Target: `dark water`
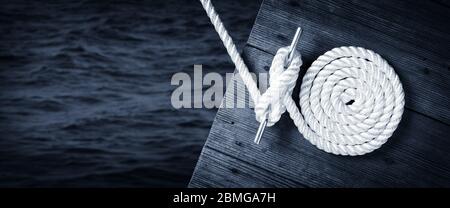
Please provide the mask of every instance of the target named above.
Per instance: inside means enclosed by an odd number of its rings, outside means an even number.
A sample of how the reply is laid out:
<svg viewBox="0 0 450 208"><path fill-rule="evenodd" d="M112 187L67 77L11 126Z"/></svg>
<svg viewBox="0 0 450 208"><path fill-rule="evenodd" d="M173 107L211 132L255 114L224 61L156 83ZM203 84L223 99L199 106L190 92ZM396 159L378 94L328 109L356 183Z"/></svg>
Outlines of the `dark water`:
<svg viewBox="0 0 450 208"><path fill-rule="evenodd" d="M216 110L196 109L175 110L170 106L170 95L175 86L170 85L171 76L177 72L184 71L192 74L194 64L203 64L203 71L232 72L234 68L198 1L166 1L160 0L111 3L104 1L16 1L2 2L0 9L0 187L33 186L99 186L103 187L132 186L186 186L188 182L214 117ZM261 1L224 1L214 0L224 22L240 48L245 44Z"/></svg>

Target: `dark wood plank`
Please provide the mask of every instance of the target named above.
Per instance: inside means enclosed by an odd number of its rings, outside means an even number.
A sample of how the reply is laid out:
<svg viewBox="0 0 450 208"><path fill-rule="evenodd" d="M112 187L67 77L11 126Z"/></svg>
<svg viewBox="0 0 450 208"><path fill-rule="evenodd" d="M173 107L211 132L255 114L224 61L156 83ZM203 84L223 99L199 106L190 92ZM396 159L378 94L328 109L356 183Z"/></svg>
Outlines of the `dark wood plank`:
<svg viewBox="0 0 450 208"><path fill-rule="evenodd" d="M220 108L191 180L189 187L431 187L450 187L450 147L448 115L436 115L440 113L448 113L448 83L450 79L447 68L442 68L442 63L448 64L445 55L438 54L449 40L444 38L444 46L434 45L432 49L419 49L411 43L402 43L401 36L393 36L394 41L390 45L382 40L382 33L374 31L367 37L356 34L350 38L343 36L332 36L337 30L333 24L340 24L343 28L372 31L356 24L352 20L344 19L342 24L337 21L342 17L333 17L330 25L318 20L329 17L309 17L314 14L306 9L302 10L293 3L282 0L264 2L259 13L248 44L244 50L243 56L251 71L262 72L267 71L276 49L289 43L295 29L295 23L302 20L305 31L301 44L301 50L306 67L321 54L333 47L343 45L351 40L357 41L356 45L375 49L395 67L401 78L406 91L407 107L400 125L390 140L379 149L367 155L355 157L338 156L321 151L307 141L297 130L286 113L275 126L266 129L261 145L254 144L253 139L259 123L255 121L253 109L247 108ZM319 1L315 4L331 4L324 8L318 8L310 1L300 1L308 3L320 13L333 12L342 9L333 3L326 1ZM228 89L223 100L234 99L234 95L247 92L240 78L236 75L237 91ZM431 37L439 37L448 29L434 25L426 28L440 34ZM372 2L364 4L354 8L375 8L376 3ZM399 2L395 2L390 5L384 5L387 11L396 10L388 6L401 6ZM416 70L424 66L430 67L428 75ZM422 8L411 13L411 15L424 15ZM300 79L294 92L295 101L298 93L301 80ZM346 2L338 5L346 8L351 6ZM400 15L391 22L410 21L399 19ZM398 29L407 35L407 29ZM410 68L406 67L407 61L411 61ZM428 20L430 15L417 22ZM426 54L426 61L419 56ZM439 11L431 15L443 15ZM405 52L407 48L415 53ZM266 11L272 11L272 16ZM250 99L245 99L246 105ZM375 16L380 15L372 12Z"/></svg>
<svg viewBox="0 0 450 208"><path fill-rule="evenodd" d="M268 187L306 187L305 185L301 184L297 181L282 177L276 173L265 170L246 162L246 161L226 154L226 153L216 149L212 149L207 145L202 152L202 156L200 159L196 168L199 170L215 170L211 173L207 171L195 171L195 176L191 182L189 187L226 187L245 188Z"/></svg>
<svg viewBox="0 0 450 208"><path fill-rule="evenodd" d="M395 187L450 186L450 141L447 135L450 129L447 125L410 110L406 110L402 122L392 138L378 150L365 156L357 157L346 157L329 154L318 149L303 138L287 115L283 115L282 120L273 127L267 128L261 145L255 145L252 141L258 126L252 109L221 108L217 115L191 181L190 187L329 187ZM250 69L264 69L271 61L272 55L254 48L246 47L245 54ZM236 94L244 92L249 96L238 76ZM228 88L224 101L234 98Z"/></svg>
<svg viewBox="0 0 450 208"><path fill-rule="evenodd" d="M274 55L280 46L288 46L297 26L302 26L304 30L300 42L299 50L302 54L305 64L303 68L306 69L318 56L335 47L350 45L360 46L374 50L385 58L394 67L402 82L406 95L406 107L446 123L450 125L450 110L448 106L450 102L450 25L448 21L450 17L450 9L431 2L421 1L366 1L362 2L342 1L321 1L311 0L293 1L282 0L278 1L264 1L249 39L248 44Z"/></svg>

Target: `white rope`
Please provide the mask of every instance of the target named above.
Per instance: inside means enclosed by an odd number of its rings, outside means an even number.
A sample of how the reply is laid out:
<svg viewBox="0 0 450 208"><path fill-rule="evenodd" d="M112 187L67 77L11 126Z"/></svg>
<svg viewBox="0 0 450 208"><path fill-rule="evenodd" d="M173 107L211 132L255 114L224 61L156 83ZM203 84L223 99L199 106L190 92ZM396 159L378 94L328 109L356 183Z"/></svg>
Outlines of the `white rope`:
<svg viewBox="0 0 450 208"><path fill-rule="evenodd" d="M268 126L275 124L286 110L303 136L318 148L327 152L339 155L361 155L371 152L383 145L396 129L401 119L404 108L404 92L400 81L394 70L381 56L370 50L358 47L340 47L327 52L316 60L306 72L302 82L300 94L300 112L292 98L291 94L295 86L299 71L302 63L300 54L295 54L293 60L285 70L284 66L288 55L288 47L280 48L273 59L270 71L269 87L262 96L259 91L240 55L209 0L200 0L225 46L241 77L255 103L255 109L256 119L260 122L268 116Z"/></svg>

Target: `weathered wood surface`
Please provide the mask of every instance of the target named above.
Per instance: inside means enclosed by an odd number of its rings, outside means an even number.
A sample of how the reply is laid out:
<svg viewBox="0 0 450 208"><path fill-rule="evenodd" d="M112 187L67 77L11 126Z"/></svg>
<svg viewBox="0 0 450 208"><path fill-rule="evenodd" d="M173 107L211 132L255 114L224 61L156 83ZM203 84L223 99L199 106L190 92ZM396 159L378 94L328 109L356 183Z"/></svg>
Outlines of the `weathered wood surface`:
<svg viewBox="0 0 450 208"><path fill-rule="evenodd" d="M265 0L262 5L243 55L251 71L260 72L268 70L273 56L278 48L288 45L298 24L304 29L299 46L304 62L302 69L306 69L318 56L335 47L346 45L354 45L372 49L384 57L394 68L402 81L406 95L406 109L399 127L389 141L379 149L367 155L355 157L337 156L323 152L308 142L297 130L287 114L283 115L282 120L273 127L267 128L260 145L253 144L253 138L259 124L255 121L253 109L247 109L220 108L200 157L190 183L189 187L431 187L450 187L450 96L450 54L450 27L448 23L450 12L449 6L436 1L311 1ZM237 91L246 91L237 75L233 81L239 83ZM235 99L228 89L224 99ZM294 95L296 101L301 80L299 79Z"/></svg>

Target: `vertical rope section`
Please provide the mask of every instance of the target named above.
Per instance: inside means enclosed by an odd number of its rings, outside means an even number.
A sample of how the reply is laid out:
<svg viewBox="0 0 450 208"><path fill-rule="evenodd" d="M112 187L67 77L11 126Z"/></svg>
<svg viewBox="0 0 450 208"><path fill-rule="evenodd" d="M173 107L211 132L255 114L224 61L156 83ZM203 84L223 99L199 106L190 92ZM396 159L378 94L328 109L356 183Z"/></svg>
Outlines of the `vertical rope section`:
<svg viewBox="0 0 450 208"><path fill-rule="evenodd" d="M235 65L244 83L247 87L249 91L251 97L256 104L260 96L260 92L247 67L242 58L238 52L234 43L231 37L228 33L213 6L210 0L200 0L207 14L215 29L223 43L232 61Z"/></svg>
<svg viewBox="0 0 450 208"><path fill-rule="evenodd" d="M286 110L302 135L311 143L326 152L338 155L362 155L376 150L390 138L400 122L404 109L404 94L401 82L394 70L381 56L370 50L359 47L341 47L330 50L316 60L306 72L301 85L299 105L301 109L300 112L292 98L292 92L295 86L302 63L300 54L296 54L289 66L285 67L288 54L288 47L281 47L275 55L269 72L270 76L270 87L261 95L245 64L237 51L235 46L209 0L200 0L211 21L225 46L241 77L255 103L255 111L256 119L260 122L268 116L268 126L274 125Z"/></svg>

